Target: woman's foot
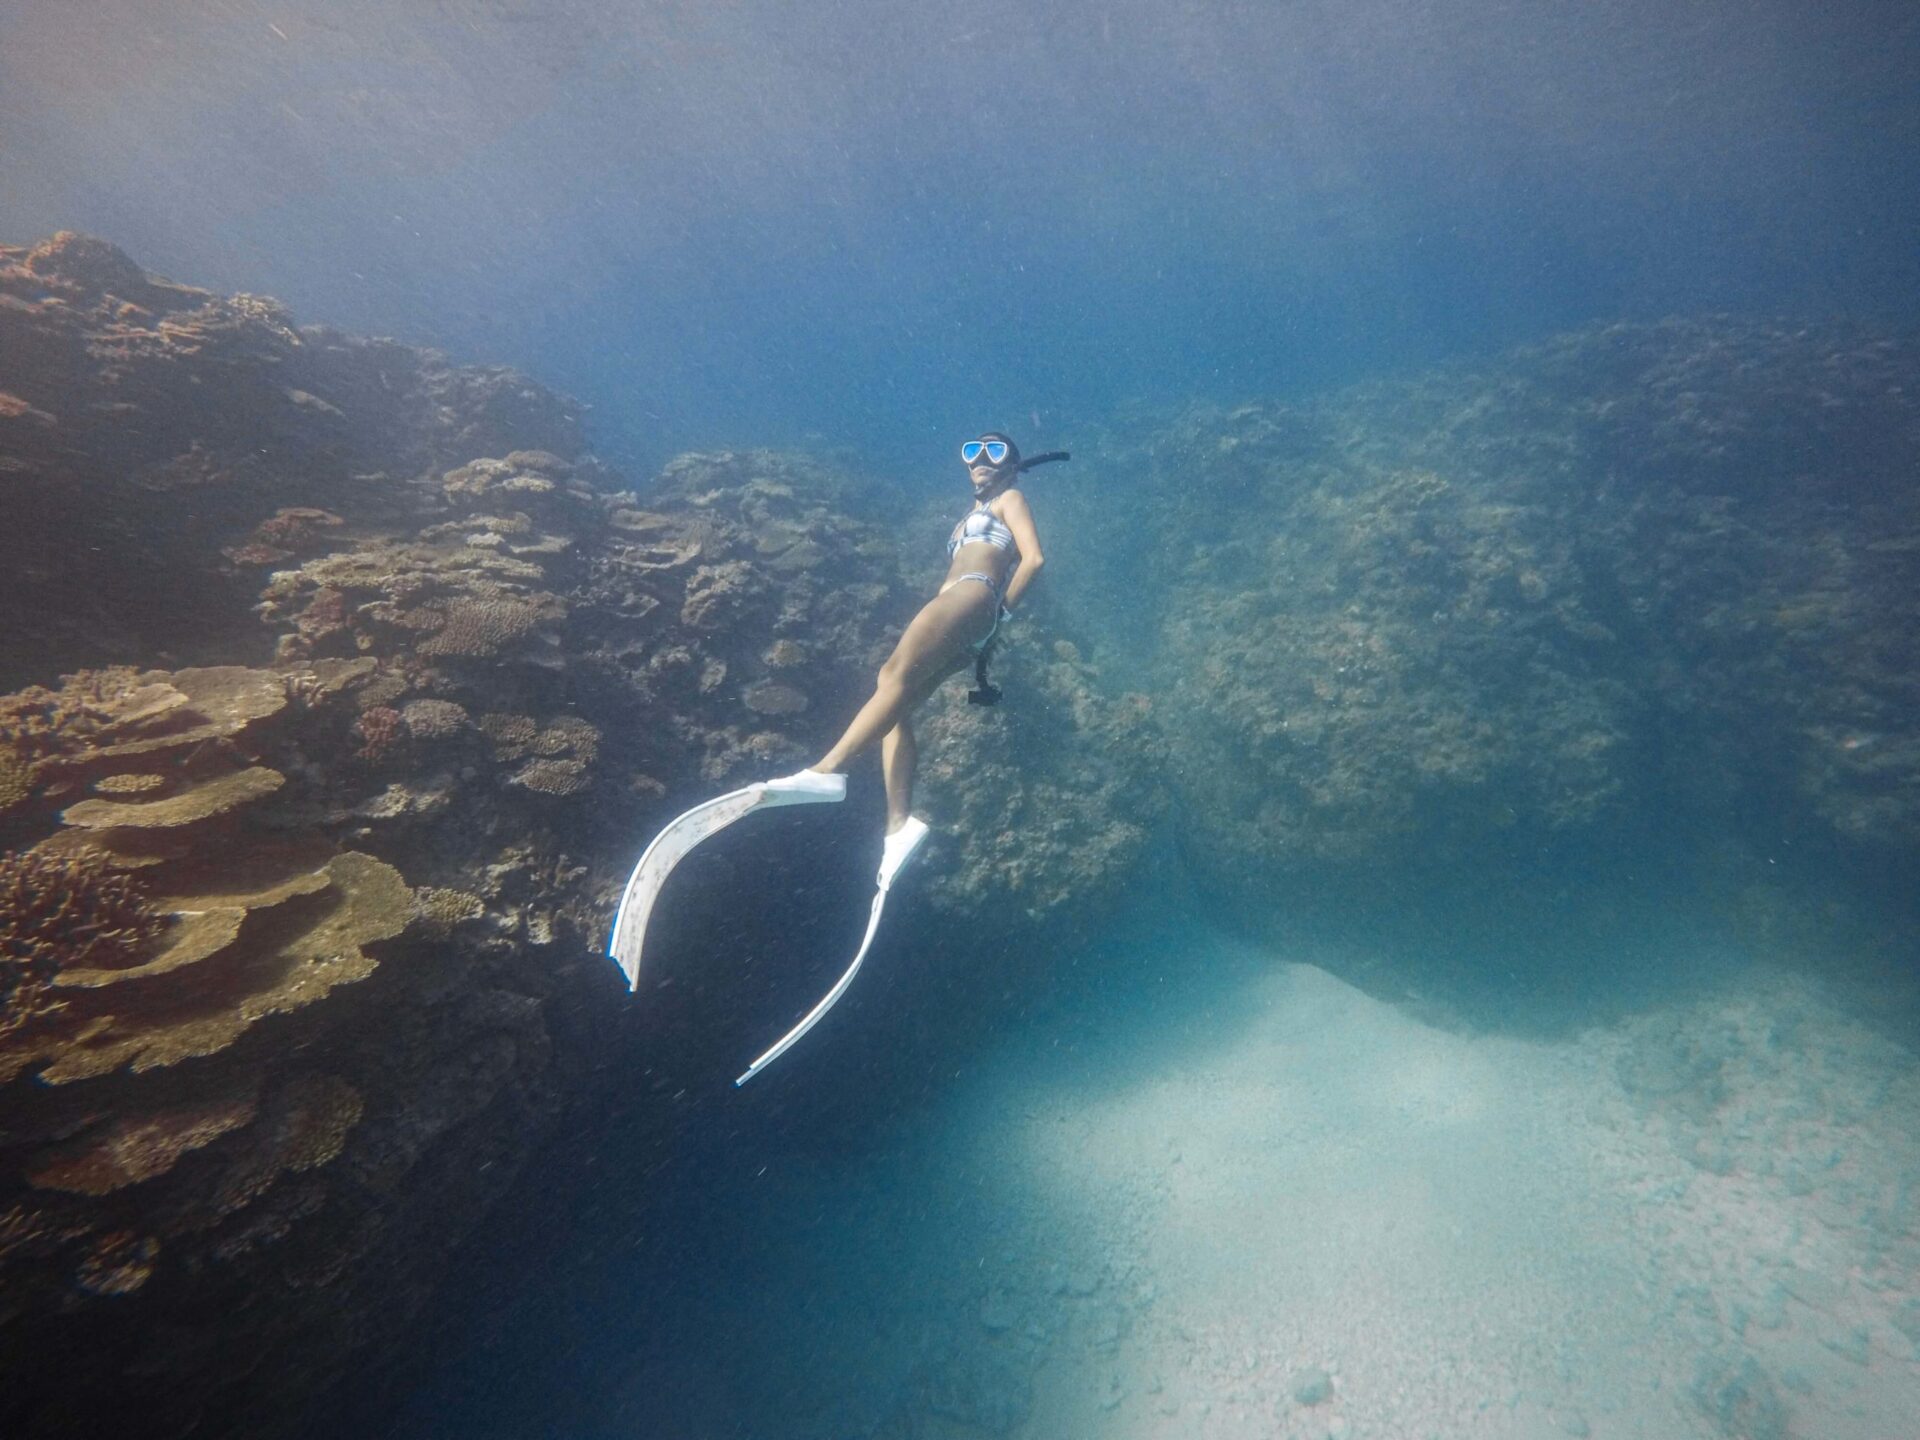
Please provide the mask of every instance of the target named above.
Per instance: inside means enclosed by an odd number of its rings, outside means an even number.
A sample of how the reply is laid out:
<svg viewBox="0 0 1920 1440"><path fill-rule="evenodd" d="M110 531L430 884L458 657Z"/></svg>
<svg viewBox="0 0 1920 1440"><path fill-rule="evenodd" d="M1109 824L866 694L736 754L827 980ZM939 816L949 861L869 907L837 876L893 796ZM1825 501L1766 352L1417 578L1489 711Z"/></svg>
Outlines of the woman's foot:
<svg viewBox="0 0 1920 1440"><path fill-rule="evenodd" d="M929 827L916 817L910 816L899 828L887 834L883 842L883 856L878 875L878 886L883 891L889 890L894 879L930 833Z"/></svg>
<svg viewBox="0 0 1920 1440"><path fill-rule="evenodd" d="M836 802L845 800L847 781L844 774L822 772L811 769L804 769L794 774L762 782L762 789L769 795L782 797L787 803Z"/></svg>

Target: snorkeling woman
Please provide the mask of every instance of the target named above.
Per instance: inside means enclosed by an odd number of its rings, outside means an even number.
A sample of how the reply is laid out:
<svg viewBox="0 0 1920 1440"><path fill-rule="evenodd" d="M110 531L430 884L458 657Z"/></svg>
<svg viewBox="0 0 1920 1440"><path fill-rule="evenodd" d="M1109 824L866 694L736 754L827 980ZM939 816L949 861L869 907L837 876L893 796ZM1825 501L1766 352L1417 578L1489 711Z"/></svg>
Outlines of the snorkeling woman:
<svg viewBox="0 0 1920 1440"><path fill-rule="evenodd" d="M954 528L946 544L950 565L941 587L909 624L878 674L875 691L836 743L808 769L771 785L818 783L836 799L845 793L844 765L879 739L887 800L887 822L880 879L888 884L929 832L925 823L910 815L917 752L911 713L945 681L977 660L1042 569L1044 556L1029 504L1016 484L1023 467L1018 447L1006 435L991 431L960 446L973 495L973 506Z"/></svg>
<svg viewBox="0 0 1920 1440"><path fill-rule="evenodd" d="M1023 459L1012 439L993 431L961 445L974 502L948 539L949 570L943 584L908 625L878 675L875 690L836 743L814 764L792 775L754 784L695 807L670 823L643 853L627 885L609 937L608 952L637 990L641 950L652 906L669 872L695 845L757 808L844 800L847 763L878 740L887 797L887 823L875 896L864 941L851 966L825 999L735 1082L741 1085L797 1041L845 993L873 941L890 884L930 832L910 810L917 752L910 715L941 683L973 662L982 665L982 691L992 697L984 682L984 653L1045 562L1031 510L1016 483L1023 470L1070 457L1063 451Z"/></svg>

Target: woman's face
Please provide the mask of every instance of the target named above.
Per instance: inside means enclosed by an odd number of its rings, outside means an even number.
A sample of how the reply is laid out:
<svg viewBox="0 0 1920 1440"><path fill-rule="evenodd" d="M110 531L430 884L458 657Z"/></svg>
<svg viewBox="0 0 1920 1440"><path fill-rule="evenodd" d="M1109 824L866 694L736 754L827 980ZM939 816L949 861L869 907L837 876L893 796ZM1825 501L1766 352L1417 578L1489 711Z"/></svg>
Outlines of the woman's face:
<svg viewBox="0 0 1920 1440"><path fill-rule="evenodd" d="M972 462L963 462L966 466L972 487L976 493L989 489L1001 478L1008 462L1012 460L1011 452L1004 452L1002 464L995 465L983 449Z"/></svg>

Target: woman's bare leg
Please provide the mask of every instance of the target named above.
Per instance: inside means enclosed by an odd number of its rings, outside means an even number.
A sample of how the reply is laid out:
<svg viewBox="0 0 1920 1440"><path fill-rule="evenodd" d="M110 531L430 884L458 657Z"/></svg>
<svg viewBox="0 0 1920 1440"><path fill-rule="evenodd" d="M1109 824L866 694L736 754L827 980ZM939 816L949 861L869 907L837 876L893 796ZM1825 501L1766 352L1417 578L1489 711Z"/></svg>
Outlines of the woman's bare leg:
<svg viewBox="0 0 1920 1440"><path fill-rule="evenodd" d="M972 582L954 586L928 602L910 624L880 672L875 691L837 743L809 769L826 773L837 772L854 756L889 733L926 694L962 662L976 632L984 629L993 594Z"/></svg>
<svg viewBox="0 0 1920 1440"><path fill-rule="evenodd" d="M917 746L910 719L904 718L882 737L881 754L888 809L886 831L890 834L899 829L910 816L913 785L917 756Z"/></svg>

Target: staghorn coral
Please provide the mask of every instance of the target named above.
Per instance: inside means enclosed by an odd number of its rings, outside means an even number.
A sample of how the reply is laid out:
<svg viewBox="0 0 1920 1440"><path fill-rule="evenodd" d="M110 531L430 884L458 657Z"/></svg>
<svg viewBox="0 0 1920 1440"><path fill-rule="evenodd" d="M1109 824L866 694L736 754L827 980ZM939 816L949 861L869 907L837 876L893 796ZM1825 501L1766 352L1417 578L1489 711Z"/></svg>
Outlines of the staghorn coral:
<svg viewBox="0 0 1920 1440"><path fill-rule="evenodd" d="M61 855L32 851L0 853L0 1040L63 1007L52 988L62 969L119 967L138 963L164 929L164 916L152 906L142 886L95 854Z"/></svg>

